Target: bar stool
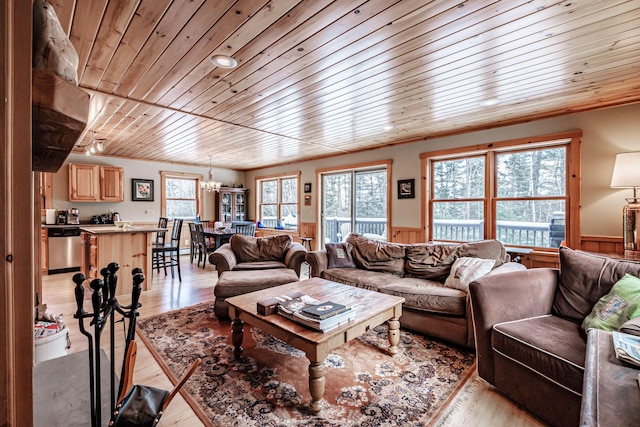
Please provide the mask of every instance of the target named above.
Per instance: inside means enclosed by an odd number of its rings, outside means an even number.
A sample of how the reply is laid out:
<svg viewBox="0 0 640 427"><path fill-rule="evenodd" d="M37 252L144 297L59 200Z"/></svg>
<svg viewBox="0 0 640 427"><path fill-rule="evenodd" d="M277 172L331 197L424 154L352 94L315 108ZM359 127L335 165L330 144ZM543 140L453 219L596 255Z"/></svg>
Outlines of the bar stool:
<svg viewBox="0 0 640 427"><path fill-rule="evenodd" d="M312 251L311 245L311 241L314 239L311 237L300 237L301 242L302 240L302 244L308 251Z"/></svg>

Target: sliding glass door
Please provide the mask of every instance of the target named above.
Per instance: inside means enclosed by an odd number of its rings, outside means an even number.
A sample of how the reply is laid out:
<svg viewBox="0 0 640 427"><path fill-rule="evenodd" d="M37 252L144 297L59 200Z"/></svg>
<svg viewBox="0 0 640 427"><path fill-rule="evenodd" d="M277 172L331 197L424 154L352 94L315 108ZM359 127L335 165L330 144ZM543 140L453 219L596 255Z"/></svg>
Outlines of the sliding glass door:
<svg viewBox="0 0 640 427"><path fill-rule="evenodd" d="M387 169L371 169L369 170L354 170L322 174L322 234L324 242L341 242L351 231L376 239L387 240Z"/></svg>

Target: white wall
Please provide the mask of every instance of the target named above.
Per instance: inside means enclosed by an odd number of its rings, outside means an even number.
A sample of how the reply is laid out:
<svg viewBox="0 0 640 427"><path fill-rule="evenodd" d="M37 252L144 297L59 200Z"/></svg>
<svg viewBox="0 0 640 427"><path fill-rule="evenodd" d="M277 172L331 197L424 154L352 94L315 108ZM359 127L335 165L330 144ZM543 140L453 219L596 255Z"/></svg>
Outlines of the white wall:
<svg viewBox="0 0 640 427"><path fill-rule="evenodd" d="M53 209L64 210L74 207L79 209L81 222L87 222L92 216L108 213L112 210L119 213L123 220L155 222L160 215L160 172L164 171L200 174L207 180L209 167L189 166L176 164L134 160L102 156L94 156L88 157L83 155L71 154L57 173L53 175ZM69 202L68 169L68 163L93 164L124 167L124 202L115 203L101 202ZM154 202L132 201L132 192L131 183L131 178L154 179ZM235 171L230 169L214 168L214 179L230 186L244 183L244 172ZM204 193L202 219L214 219L215 211L215 198L214 193Z"/></svg>
<svg viewBox="0 0 640 427"><path fill-rule="evenodd" d="M301 222L317 222L318 185L315 173L316 169L387 159L392 159L392 227L420 227L420 153L436 150L582 129L582 184L581 235L622 236L622 223L621 214L626 197L631 197L633 190L613 189L609 187L615 155L620 152L640 151L640 103L626 106L570 115L448 137L429 140L352 154L247 172L245 186L250 188L250 217L255 218L254 196L255 192L255 177L301 170L301 183L312 182L313 207L301 206ZM417 187L415 199L397 199L397 180L415 178Z"/></svg>

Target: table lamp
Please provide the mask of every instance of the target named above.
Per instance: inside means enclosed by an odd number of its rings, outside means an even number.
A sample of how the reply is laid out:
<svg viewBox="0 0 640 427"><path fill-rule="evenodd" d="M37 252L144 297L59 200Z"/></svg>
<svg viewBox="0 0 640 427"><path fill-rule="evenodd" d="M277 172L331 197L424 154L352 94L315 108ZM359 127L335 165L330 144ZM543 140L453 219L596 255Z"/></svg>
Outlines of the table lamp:
<svg viewBox="0 0 640 427"><path fill-rule="evenodd" d="M640 235L639 231L640 223L640 201L638 198L638 187L640 187L640 152L632 152L630 153L621 153L616 155L611 184L611 188L633 188L633 198L626 198L627 204L623 209L623 232L624 256L635 257L640 256Z"/></svg>

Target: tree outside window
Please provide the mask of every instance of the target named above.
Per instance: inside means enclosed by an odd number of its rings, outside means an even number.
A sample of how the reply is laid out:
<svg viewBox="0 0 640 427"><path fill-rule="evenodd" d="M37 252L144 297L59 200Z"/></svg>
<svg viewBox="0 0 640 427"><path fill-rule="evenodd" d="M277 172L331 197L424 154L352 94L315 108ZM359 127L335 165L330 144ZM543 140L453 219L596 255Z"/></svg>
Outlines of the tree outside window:
<svg viewBox="0 0 640 427"><path fill-rule="evenodd" d="M264 227L271 228L279 228L279 227L296 230L298 226L298 193L299 180L298 176L288 177L268 178L258 180L259 196L259 206L258 217Z"/></svg>
<svg viewBox="0 0 640 427"><path fill-rule="evenodd" d="M429 238L434 240L455 241L473 241L491 238L498 239L506 245L547 248L557 248L566 238L570 220L567 211L570 199L568 188L568 155L571 139L561 141L551 141L547 144L541 143L532 148L523 149L523 145L517 145L466 155L460 152L449 155L439 153L430 159L427 155L428 175L431 185L430 196L428 200L429 224Z"/></svg>
<svg viewBox="0 0 640 427"><path fill-rule="evenodd" d="M172 175L163 173L163 177L162 181L163 189L162 189L164 198L163 203L164 216L170 219L178 218L191 219L195 218L198 213L199 202L198 179L197 177L186 176L183 174Z"/></svg>

